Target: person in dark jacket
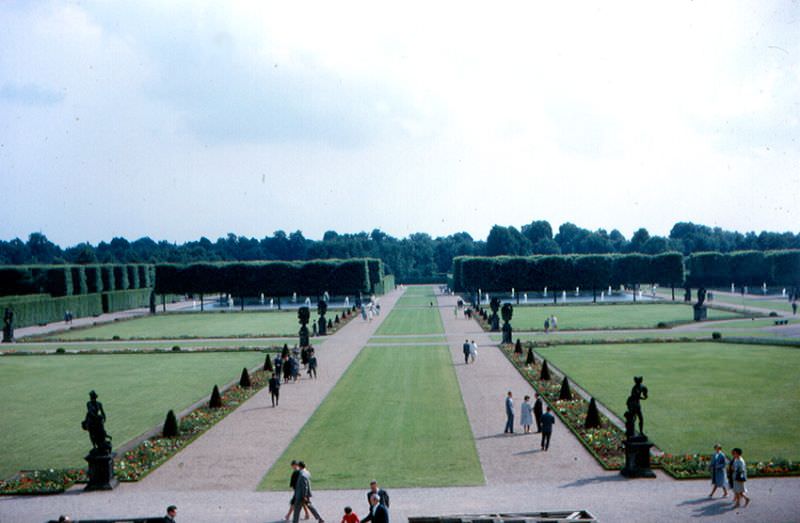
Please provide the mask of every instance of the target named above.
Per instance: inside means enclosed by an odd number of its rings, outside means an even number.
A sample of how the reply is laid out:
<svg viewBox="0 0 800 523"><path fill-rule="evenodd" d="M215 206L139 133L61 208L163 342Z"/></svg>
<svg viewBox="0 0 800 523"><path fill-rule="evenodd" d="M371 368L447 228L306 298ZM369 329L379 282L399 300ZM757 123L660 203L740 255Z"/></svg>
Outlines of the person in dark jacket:
<svg viewBox="0 0 800 523"><path fill-rule="evenodd" d="M388 509L390 505L390 501L388 493L383 489L378 486L377 480L373 479L370 483L370 489L366 495L371 510L371 503L370 501L373 494L377 494L380 499L380 503L384 505Z"/></svg>
<svg viewBox="0 0 800 523"><path fill-rule="evenodd" d="M167 523L175 523L175 519L174 519L177 514L177 507L173 505L169 505L166 510L166 514L164 517L164 522Z"/></svg>
<svg viewBox="0 0 800 523"><path fill-rule="evenodd" d="M268 385L273 407L277 406L279 402L280 384L280 379L276 373L273 373L271 378L269 380Z"/></svg>
<svg viewBox="0 0 800 523"><path fill-rule="evenodd" d="M387 508L381 503L379 494L375 493L371 495L370 500L371 508L369 514L360 521L363 523L369 522L376 523L389 523L389 513Z"/></svg>
<svg viewBox="0 0 800 523"><path fill-rule="evenodd" d="M533 408L533 413L537 428L537 433L541 433L541 421L543 410L543 403L541 398L537 392L535 395L535 400Z"/></svg>
<svg viewBox="0 0 800 523"><path fill-rule="evenodd" d="M291 460L291 467L293 471L290 478L289 485L292 490L293 495L290 501L290 506L289 510L284 518L287 522L291 517L294 510L295 504L295 496L294 494L297 487L297 481L301 474L300 469L296 460ZM305 519L309 519L310 516L308 508L304 505L302 507L305 513Z"/></svg>
<svg viewBox="0 0 800 523"><path fill-rule="evenodd" d="M541 446L542 450L547 451L549 450L550 439L552 434L552 429L555 422L555 418L551 411L551 407L549 405L541 418L541 431L542 435Z"/></svg>
<svg viewBox="0 0 800 523"><path fill-rule="evenodd" d="M309 349L308 360L308 369L307 374L315 379L317 378L317 368L318 362L315 353L313 349Z"/></svg>

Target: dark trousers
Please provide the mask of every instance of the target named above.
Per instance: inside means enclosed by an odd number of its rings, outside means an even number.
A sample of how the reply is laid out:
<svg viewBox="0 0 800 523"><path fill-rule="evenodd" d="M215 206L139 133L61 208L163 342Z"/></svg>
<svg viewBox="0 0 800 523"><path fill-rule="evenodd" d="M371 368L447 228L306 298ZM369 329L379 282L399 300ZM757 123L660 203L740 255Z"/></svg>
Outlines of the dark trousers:
<svg viewBox="0 0 800 523"><path fill-rule="evenodd" d="M534 415L537 431L537 433L541 433L541 414L536 415L535 413Z"/></svg>
<svg viewBox="0 0 800 523"><path fill-rule="evenodd" d="M279 399L279 393L275 392L274 391L271 395L272 405L273 407L278 405Z"/></svg>
<svg viewBox="0 0 800 523"><path fill-rule="evenodd" d="M469 357L470 353L468 352L464 352L464 356L465 364L468 364L469 362Z"/></svg>
<svg viewBox="0 0 800 523"><path fill-rule="evenodd" d="M504 433L513 433L513 427L514 417L513 413L507 413L507 422L504 431Z"/></svg>
<svg viewBox="0 0 800 523"><path fill-rule="evenodd" d="M304 504L312 514L317 521L321 521L322 519L317 511L313 505L310 499L306 499L299 502L295 501L294 508L293 519L293 523L298 523L299 521L300 513Z"/></svg>
<svg viewBox="0 0 800 523"><path fill-rule="evenodd" d="M315 380L317 376L316 368L314 367L310 367L307 372L309 376L309 377L313 377Z"/></svg>
<svg viewBox="0 0 800 523"><path fill-rule="evenodd" d="M541 447L545 451L549 449L549 445L551 437L552 432L542 432Z"/></svg>

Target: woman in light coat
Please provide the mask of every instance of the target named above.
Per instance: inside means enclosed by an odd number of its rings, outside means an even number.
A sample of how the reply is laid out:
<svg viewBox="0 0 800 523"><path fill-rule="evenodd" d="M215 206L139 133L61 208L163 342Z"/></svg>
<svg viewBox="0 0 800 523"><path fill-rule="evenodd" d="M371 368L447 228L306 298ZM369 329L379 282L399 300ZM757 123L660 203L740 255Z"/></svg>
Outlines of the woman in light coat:
<svg viewBox="0 0 800 523"><path fill-rule="evenodd" d="M732 451L733 460L732 465L733 472L732 477L732 487L734 494L734 508L739 508L741 499L744 498L745 502L745 507L749 506L750 498L746 495L747 491L745 487L745 483L747 480L746 464L742 458L742 450L739 448L734 448Z"/></svg>
<svg viewBox="0 0 800 523"><path fill-rule="evenodd" d="M713 446L715 451L712 457L710 465L712 488L709 498L712 498L718 488L723 488L723 497L728 496L727 487L726 469L727 463L727 459L725 455L722 451L721 445L717 444Z"/></svg>
<svg viewBox="0 0 800 523"><path fill-rule="evenodd" d="M520 423L523 428L525 434L530 433L530 428L533 422L532 411L532 406L530 402L530 396L527 395L524 397L524 401L521 406L521 412Z"/></svg>

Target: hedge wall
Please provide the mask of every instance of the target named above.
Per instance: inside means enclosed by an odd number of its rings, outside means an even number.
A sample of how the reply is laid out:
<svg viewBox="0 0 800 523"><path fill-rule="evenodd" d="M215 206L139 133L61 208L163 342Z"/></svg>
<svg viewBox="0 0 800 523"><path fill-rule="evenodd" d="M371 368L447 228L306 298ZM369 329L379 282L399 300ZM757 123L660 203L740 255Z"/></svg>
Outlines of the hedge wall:
<svg viewBox="0 0 800 523"><path fill-rule="evenodd" d="M372 293L377 293L376 287L382 284L384 276L384 268L382 260L374 258L366 258L369 273L370 291ZM383 294L382 292L378 294Z"/></svg>
<svg viewBox="0 0 800 523"><path fill-rule="evenodd" d="M630 254L626 255L556 255L521 257L510 256L490 257L458 257L454 259L453 272L453 282L456 291L474 291L478 289L491 292L507 291L513 288L521 291L542 289L546 286L553 290L563 290L578 287L599 289L608 285L633 284L646 282L668 285L681 285L684 279L683 261L680 253L666 253L657 255Z"/></svg>
<svg viewBox="0 0 800 523"><path fill-rule="evenodd" d="M103 312L100 294L91 294L76 296L54 297L44 294L37 295L15 296L0 297L0 311L10 308L14 311L14 327L22 327L59 321L63 321L65 311L70 310L75 317L81 317L98 315Z"/></svg>
<svg viewBox="0 0 800 523"><path fill-rule="evenodd" d="M778 251L740 251L727 253L711 252L694 253L686 259L687 273L687 283L693 286L726 287L733 283L737 285L782 285L793 286L800 285L800 250L782 250Z"/></svg>
<svg viewBox="0 0 800 523"><path fill-rule="evenodd" d="M131 289L131 290L102 293L102 308L103 312L114 312L127 310L136 308L149 307L149 300L152 289Z"/></svg>
<svg viewBox="0 0 800 523"><path fill-rule="evenodd" d="M289 296L293 293L315 296L328 292L332 295L356 294L360 292L369 292L371 288L367 259L347 260L317 260L305 262L254 262L171 264L159 264L155 266L156 276L155 290L159 294L184 294L224 292L239 296L257 296L262 293L268 296Z"/></svg>
<svg viewBox="0 0 800 523"><path fill-rule="evenodd" d="M395 289L395 279L394 275L390 274L388 275L384 275L381 282L376 285L373 292L379 295L383 295L388 293Z"/></svg>

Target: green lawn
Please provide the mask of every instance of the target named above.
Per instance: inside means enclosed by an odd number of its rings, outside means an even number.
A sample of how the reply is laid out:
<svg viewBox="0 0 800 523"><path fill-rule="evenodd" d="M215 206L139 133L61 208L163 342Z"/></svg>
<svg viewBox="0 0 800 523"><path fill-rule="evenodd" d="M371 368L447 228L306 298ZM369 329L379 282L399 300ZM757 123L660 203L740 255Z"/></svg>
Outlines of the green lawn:
<svg viewBox="0 0 800 523"><path fill-rule="evenodd" d="M622 415L635 375L643 375L650 392L650 399L643 403L645 430L658 447L669 453L710 453L713 443L719 442L727 449L736 446L743 448L747 460L765 460L773 457L800 458L796 435L800 432L800 382L797 378L797 370L800 366L800 351L793 348L716 343L670 343L668 344L563 346L540 349L540 353L616 413Z"/></svg>
<svg viewBox="0 0 800 523"><path fill-rule="evenodd" d="M112 339L115 335L122 339L202 338L213 337L291 336L296 334L299 329L296 311L280 312L249 312L169 313L110 323L85 329L79 329L55 334L48 339L78 340L95 339ZM336 313L332 311L327 314L332 319ZM316 314L311 315L316 318Z"/></svg>
<svg viewBox="0 0 800 523"><path fill-rule="evenodd" d="M750 294L746 296L725 294L719 292L711 291L714 296L713 300L707 303L743 307L752 307L776 311L791 312L791 305L787 299L778 297L764 298L757 298ZM666 299L671 299L671 289L660 287L657 291L657 295ZM684 289L676 288L675 293L676 300L683 301ZM696 302L696 293L697 289L692 289L692 299Z"/></svg>
<svg viewBox="0 0 800 523"><path fill-rule="evenodd" d="M513 340L544 342L563 342L573 340L626 340L646 338L657 339L691 338L711 338L711 331L677 331L669 329L660 329L658 330L644 330L621 332L610 331L601 333L561 332L552 333L536 332L513 332ZM502 336L498 334L493 334L489 337L496 342L501 341Z"/></svg>
<svg viewBox="0 0 800 523"><path fill-rule="evenodd" d="M544 330L544 319L552 315L556 316L559 330L625 328L655 328L659 322L671 323L678 322L693 322L693 310L686 305L661 304L631 305L620 305L531 306L515 306L511 324L515 330ZM737 314L708 308L708 319L739 318Z"/></svg>
<svg viewBox="0 0 800 523"><path fill-rule="evenodd" d="M110 341L54 342L24 342L0 346L0 351L54 351L60 347L68 351L80 351L103 350L107 351L120 350L169 349L176 345L182 348L237 348L241 347L254 348L266 348L276 346L281 346L286 343L291 345L297 341L296 337L286 338L257 338L240 340L236 339L218 339L201 341L186 339L181 339L164 341L142 340ZM323 344L326 338L312 338L315 346Z"/></svg>
<svg viewBox="0 0 800 523"><path fill-rule="evenodd" d="M438 308L395 308L380 326L376 333L378 335L434 334L444 333L440 312Z"/></svg>
<svg viewBox="0 0 800 523"><path fill-rule="evenodd" d="M429 487L483 484L483 475L448 349L445 345L419 345L421 346L365 347L328 397L310 419L299 435L263 479L259 488L265 490L287 490L290 459L302 459L309 464L316 488L339 489L363 487L374 476L386 487Z"/></svg>
<svg viewBox="0 0 800 523"><path fill-rule="evenodd" d="M398 336L394 337L390 336L374 337L370 338L368 344L387 343L404 343L427 344L433 343L446 342L446 337L443 335L429 335L425 336Z"/></svg>
<svg viewBox="0 0 800 523"><path fill-rule="evenodd" d="M727 322L716 324L706 324L701 326L702 329L725 330L752 329L756 329L766 327L776 327L775 322L778 318L764 318L760 319L747 319ZM800 322L800 320L794 319L789 319L788 325L796 324Z"/></svg>
<svg viewBox="0 0 800 523"><path fill-rule="evenodd" d="M90 389L96 390L108 416L106 427L116 447L162 422L169 409L180 411L211 392L214 384L222 385L237 378L244 366L251 367L264 361L262 353L211 353L201 354L100 355L8 357L0 358L0 402L5 406L0 413L0 477L6 477L23 469L36 469L86 466L83 457L91 447L87 433L80 429Z"/></svg>

